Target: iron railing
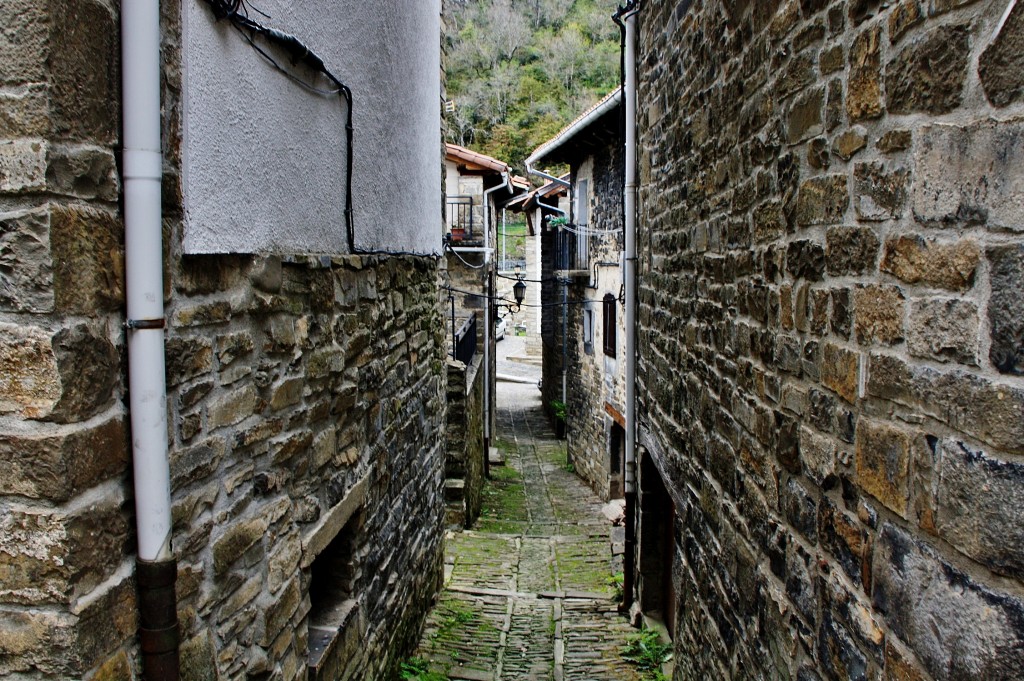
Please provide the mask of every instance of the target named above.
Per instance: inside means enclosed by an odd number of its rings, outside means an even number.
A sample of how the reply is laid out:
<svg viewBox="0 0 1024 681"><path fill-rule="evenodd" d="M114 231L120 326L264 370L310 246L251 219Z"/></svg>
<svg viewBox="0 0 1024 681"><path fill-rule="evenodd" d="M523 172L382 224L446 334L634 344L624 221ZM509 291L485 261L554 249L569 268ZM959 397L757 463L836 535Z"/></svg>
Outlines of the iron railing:
<svg viewBox="0 0 1024 681"><path fill-rule="evenodd" d="M474 196L465 196L457 195L447 197L447 216L448 226L454 241L474 239L475 205Z"/></svg>
<svg viewBox="0 0 1024 681"><path fill-rule="evenodd" d="M476 351L477 339L477 317L475 312L463 323L461 328L456 332L454 340L454 359L463 362L468 366L472 361Z"/></svg>
<svg viewBox="0 0 1024 681"><path fill-rule="evenodd" d="M556 269L560 271L589 271L589 236L585 233L577 233L559 226L556 236Z"/></svg>

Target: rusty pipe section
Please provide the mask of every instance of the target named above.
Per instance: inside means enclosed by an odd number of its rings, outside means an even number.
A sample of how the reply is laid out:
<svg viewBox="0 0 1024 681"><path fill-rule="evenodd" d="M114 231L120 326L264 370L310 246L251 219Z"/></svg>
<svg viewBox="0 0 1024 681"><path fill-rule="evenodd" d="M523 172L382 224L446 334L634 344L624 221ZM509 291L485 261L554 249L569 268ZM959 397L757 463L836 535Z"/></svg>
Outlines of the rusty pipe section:
<svg viewBox="0 0 1024 681"><path fill-rule="evenodd" d="M148 681L176 681L179 677L179 632L177 616L175 583L177 575L177 565L175 559L165 561L151 562L140 560L136 561L136 573L139 619L139 635L142 655L144 678Z"/></svg>

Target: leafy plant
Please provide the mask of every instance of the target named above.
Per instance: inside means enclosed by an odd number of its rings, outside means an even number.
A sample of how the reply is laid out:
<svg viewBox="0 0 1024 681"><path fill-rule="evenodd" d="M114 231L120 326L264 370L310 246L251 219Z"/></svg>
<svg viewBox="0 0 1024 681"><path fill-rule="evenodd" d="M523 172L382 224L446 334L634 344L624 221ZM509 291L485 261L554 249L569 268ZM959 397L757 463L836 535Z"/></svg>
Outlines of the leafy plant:
<svg viewBox="0 0 1024 681"><path fill-rule="evenodd" d="M555 418L561 421L565 421L567 413L567 405L563 402L559 400L552 400L549 404L554 414Z"/></svg>
<svg viewBox="0 0 1024 681"><path fill-rule="evenodd" d="M607 583L613 590L614 599L617 601L622 601L624 594L624 576L622 572L619 572L607 578Z"/></svg>
<svg viewBox="0 0 1024 681"><path fill-rule="evenodd" d="M433 671L429 669L428 662L418 657L413 657L401 664L400 673L400 677L401 681L450 681L448 675L442 672Z"/></svg>
<svg viewBox="0 0 1024 681"><path fill-rule="evenodd" d="M660 681L665 678L660 669L661 665L670 658L672 647L671 643L661 643L658 632L653 629L644 629L644 630L627 638L627 643L623 650L623 659L637 666L644 678L650 681Z"/></svg>

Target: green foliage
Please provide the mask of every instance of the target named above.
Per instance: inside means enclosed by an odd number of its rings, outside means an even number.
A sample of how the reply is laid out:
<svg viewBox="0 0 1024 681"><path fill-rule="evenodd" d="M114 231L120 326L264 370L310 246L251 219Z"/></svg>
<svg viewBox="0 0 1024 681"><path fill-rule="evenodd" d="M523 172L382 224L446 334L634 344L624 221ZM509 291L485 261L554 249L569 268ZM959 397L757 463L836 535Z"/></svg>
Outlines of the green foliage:
<svg viewBox="0 0 1024 681"><path fill-rule="evenodd" d="M651 681L661 681L665 678L660 669L661 665L669 659L672 648L671 643L662 643L657 632L652 629L645 629L628 637L627 644L623 650L623 659L637 666L644 679Z"/></svg>
<svg viewBox="0 0 1024 681"><path fill-rule="evenodd" d="M553 400L549 403L554 414L555 418L562 421L566 421L567 411L567 405L563 402L559 400Z"/></svg>
<svg viewBox="0 0 1024 681"><path fill-rule="evenodd" d="M450 681L447 674L430 670L427 661L417 657L414 657L401 664L400 673L400 679L403 681Z"/></svg>
<svg viewBox="0 0 1024 681"><path fill-rule="evenodd" d="M624 576L622 572L618 572L608 578L607 581L608 585L613 589L613 595L615 600L621 602L624 595Z"/></svg>
<svg viewBox="0 0 1024 681"><path fill-rule="evenodd" d="M619 84L619 29L611 19L619 0L449 0L446 4L446 93L456 106L447 114L448 141L470 147L520 167L526 156Z"/></svg>

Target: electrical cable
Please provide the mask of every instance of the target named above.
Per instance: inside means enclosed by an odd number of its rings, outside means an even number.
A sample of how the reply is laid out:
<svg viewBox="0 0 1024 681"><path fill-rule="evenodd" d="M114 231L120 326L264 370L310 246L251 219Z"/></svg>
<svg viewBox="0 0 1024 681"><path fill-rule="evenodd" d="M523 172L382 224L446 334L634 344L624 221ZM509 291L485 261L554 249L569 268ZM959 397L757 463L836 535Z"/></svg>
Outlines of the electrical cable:
<svg viewBox="0 0 1024 681"><path fill-rule="evenodd" d="M463 265L471 269L478 270L486 267L486 263L475 265L469 263L453 248L449 242L445 242L444 246L445 250L455 255L458 260L462 262Z"/></svg>
<svg viewBox="0 0 1024 681"><path fill-rule="evenodd" d="M374 255L428 257L439 259L442 255L438 253L425 254L405 251L361 249L355 245L355 235L352 182L354 163L354 151L353 98L351 89L330 71L321 57L314 52L297 37L285 32L265 26L249 16L250 9L268 20L272 17L244 0L202 0L209 5L217 21L227 20L259 55L263 57L269 64L303 89L322 96L340 95L345 102L347 111L345 126L346 144L345 217L347 241L350 253L358 255ZM292 65L302 64L316 73L323 75L337 87L333 90L326 90L316 87L291 73L254 40L258 36L287 53L291 58Z"/></svg>

